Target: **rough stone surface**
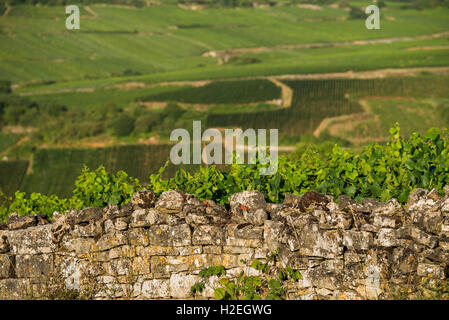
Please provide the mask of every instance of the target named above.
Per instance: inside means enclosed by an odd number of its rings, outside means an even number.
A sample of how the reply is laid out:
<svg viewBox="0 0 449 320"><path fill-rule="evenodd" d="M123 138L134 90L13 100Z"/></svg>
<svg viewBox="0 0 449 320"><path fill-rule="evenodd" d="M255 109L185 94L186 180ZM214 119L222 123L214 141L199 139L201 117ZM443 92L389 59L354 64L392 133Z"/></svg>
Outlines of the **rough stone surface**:
<svg viewBox="0 0 449 320"><path fill-rule="evenodd" d="M149 232L149 238L150 244L154 245L169 246L189 246L191 243L191 231L190 227L186 224L174 226L164 225L157 225L150 227Z"/></svg>
<svg viewBox="0 0 449 320"><path fill-rule="evenodd" d="M4 254L0 254L0 279L12 278L14 277L15 257L11 255Z"/></svg>
<svg viewBox="0 0 449 320"><path fill-rule="evenodd" d="M171 190L169 191L163 192L159 198L156 203L156 210L157 208L160 212L167 213L177 213L181 211L182 211L184 204L185 196L182 192Z"/></svg>
<svg viewBox="0 0 449 320"><path fill-rule="evenodd" d="M29 227L36 226L38 222L37 219L36 215L20 216L16 213L13 213L7 217L6 222L10 230L21 229L27 228Z"/></svg>
<svg viewBox="0 0 449 320"><path fill-rule="evenodd" d="M104 208L89 208L82 210L70 210L64 214L55 213L52 223L39 215L21 217L16 214L11 215L0 229L0 299L28 299L38 282L60 282L69 290L90 290L91 284L98 284L94 296L99 299L185 299L190 297L190 287L199 280L198 271L209 266L223 265L231 276L247 270L240 260L265 259L274 251L279 249L279 264L300 270L303 277L289 289L288 298L293 299L388 299L390 285L403 286L412 290L425 279L438 280L446 278L449 265L449 195L441 196L435 191L416 189L411 194L404 208L395 199L382 203L368 198L358 203L343 195L336 204L331 197L312 192L299 196L287 194L283 204L267 204L262 194L256 191L246 191L230 196L230 211L212 201L201 201L193 195L175 191L164 192L158 199L152 191L140 191L125 206L110 205ZM213 298L213 291L209 288L202 293L202 298ZM216 277L210 279L212 284L217 282ZM258 272L251 269L254 276Z"/></svg>
<svg viewBox="0 0 449 320"><path fill-rule="evenodd" d="M134 210L139 209L146 209L154 207L156 203L157 199L156 194L151 191L147 190L143 190L145 191L140 191L136 193L130 202L133 206Z"/></svg>

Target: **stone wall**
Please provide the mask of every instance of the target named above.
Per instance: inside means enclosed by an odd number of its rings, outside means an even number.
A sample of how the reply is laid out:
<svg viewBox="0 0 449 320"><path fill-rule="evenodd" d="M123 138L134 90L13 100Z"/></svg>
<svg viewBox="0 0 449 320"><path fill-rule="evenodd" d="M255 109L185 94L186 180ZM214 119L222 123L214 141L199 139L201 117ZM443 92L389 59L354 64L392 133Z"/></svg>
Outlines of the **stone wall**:
<svg viewBox="0 0 449 320"><path fill-rule="evenodd" d="M449 262L449 188L445 187L446 196L442 197L435 191L415 190L410 196L407 204L403 207L394 199L382 204L370 198L358 203L342 196L337 204L331 197L308 191L303 197L287 194L283 204L266 203L262 194L255 191L247 191L230 196L230 211L210 201L199 201L195 196L175 191L166 191L158 198L150 191L137 192L131 202L121 208L111 205L105 208L90 208L78 211L68 211L64 215L56 213L51 223L43 216L9 216L6 224L0 225L0 295L2 299L55 298L75 292L84 292L95 298L176 299L189 297L189 289L198 279L197 273L205 267L223 265L230 274L238 274L244 267L240 260L263 259L279 247L280 263L301 271L304 278L291 287L288 295L289 299L392 299L394 287L408 288L411 293L425 279L437 281L445 278ZM213 290L205 290L203 297L213 297Z"/></svg>

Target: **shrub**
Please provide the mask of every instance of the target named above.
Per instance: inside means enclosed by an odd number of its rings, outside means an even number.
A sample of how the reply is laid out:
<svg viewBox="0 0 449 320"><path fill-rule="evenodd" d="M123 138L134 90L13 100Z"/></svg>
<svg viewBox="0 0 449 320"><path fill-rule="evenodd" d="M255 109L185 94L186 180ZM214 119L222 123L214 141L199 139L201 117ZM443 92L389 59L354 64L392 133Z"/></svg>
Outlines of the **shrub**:
<svg viewBox="0 0 449 320"><path fill-rule="evenodd" d="M259 190L267 200L278 203L282 201L285 193L302 194L309 190L315 190L322 193L332 195L336 198L344 194L358 201L364 198L374 198L383 202L395 197L401 204L406 202L411 191L416 188L434 189L443 194L444 186L449 185L449 142L447 129L442 131L435 128L430 129L425 136L415 133L407 140L400 136L399 125L390 129L390 142L385 145L374 144L364 147L359 153L335 145L329 152L311 148L298 154L296 158L278 157L278 171L272 175L261 175L259 169L265 166L259 163L248 165L232 164L228 171L222 171L213 166L191 173L180 168L172 178L165 179L161 178L169 162L156 174L150 175L150 182L147 188L159 194L170 189L180 190L194 194L201 200L211 199L222 205L227 205L229 196L234 193L246 190ZM55 196L48 196L32 193L28 199L24 193L18 192L9 207L0 204L0 218L15 211L20 214L43 213L50 217L54 211L63 212L68 209L111 204L121 205L128 202L135 192L142 188L137 179L130 178L126 173L120 171L115 174L108 174L103 165L93 172L85 167L75 184L72 199L60 199Z"/></svg>
<svg viewBox="0 0 449 320"><path fill-rule="evenodd" d="M37 214L43 214L51 219L55 211L62 213L70 209L80 209L94 206L103 207L109 204L123 205L129 201L136 191L142 188L137 179L130 178L126 173L120 171L115 174L110 174L106 172L105 168L102 166L94 171L90 171L86 166L75 183L75 187L72 198L59 198L54 195L49 196L38 193L32 193L28 196L23 192L17 191L13 199L7 197L0 193L0 221L4 221L8 215L16 212L20 215Z"/></svg>
<svg viewBox="0 0 449 320"><path fill-rule="evenodd" d="M170 118L177 119L181 117L186 111L187 110L185 110L175 103L171 102L169 102L164 108L163 114L168 117Z"/></svg>
<svg viewBox="0 0 449 320"><path fill-rule="evenodd" d="M146 133L151 132L152 128L158 123L158 117L157 117L153 115L149 114L137 118L135 124L135 132L138 133Z"/></svg>
<svg viewBox="0 0 449 320"><path fill-rule="evenodd" d="M128 136L134 129L135 125L135 121L134 118L132 118L125 114L124 114L120 116L112 123L112 129L115 136L120 137Z"/></svg>
<svg viewBox="0 0 449 320"><path fill-rule="evenodd" d="M351 6L349 15L351 19L365 19L366 17L366 15L364 11L358 7Z"/></svg>
<svg viewBox="0 0 449 320"><path fill-rule="evenodd" d="M266 262L255 260L250 264L244 260L240 261L246 265L245 271L243 271L236 277L226 277L226 269L222 266L218 266L206 268L199 272L201 280L192 286L190 292L192 296L203 291L208 283L207 280L212 276L218 277L218 286L213 286L215 300L283 300L287 298L287 289L289 284L297 281L302 278L301 273L288 266L284 268L277 266L276 262L278 259L278 250L270 255ZM258 275L249 275L249 268L255 269Z"/></svg>
<svg viewBox="0 0 449 320"><path fill-rule="evenodd" d="M11 200L11 198L6 196L0 189L0 222L5 220L8 213L8 208L10 204Z"/></svg>
<svg viewBox="0 0 449 320"><path fill-rule="evenodd" d="M11 86L10 88L11 83L8 81L0 81L0 93L11 93Z"/></svg>
<svg viewBox="0 0 449 320"><path fill-rule="evenodd" d="M267 199L273 202L282 202L284 193L302 194L309 190L314 190L326 194L330 194L337 198L341 195L346 195L357 200L364 198L373 198L383 201L396 197L400 203L406 203L409 193L415 188L435 189L442 193L445 185L449 185L449 144L447 130L441 132L435 128L429 130L425 137L415 132L407 141L399 136L399 126L390 129L391 137L389 143L385 146L376 144L364 147L360 153L343 149L336 145L328 152L323 153L313 149L302 152L297 159L278 158L278 171L272 176L260 176L259 169L263 166L259 163L252 165L243 165L233 164L228 172L221 172L214 165L191 174L182 169L178 171L174 177L164 180L160 178L164 168L157 174L151 175L148 187L158 193L171 189L177 189L196 194L200 199L212 199L221 204L227 204L229 195L245 190L257 190L264 194Z"/></svg>
<svg viewBox="0 0 449 320"><path fill-rule="evenodd" d="M54 195L48 196L37 193L32 193L28 198L24 192L17 191L8 209L0 209L0 217L3 210L3 221L6 217L6 216L15 212L22 216L32 214L43 214L51 219L54 212L64 212L69 209L79 209L83 206L79 200L74 198L70 199L61 199Z"/></svg>
<svg viewBox="0 0 449 320"><path fill-rule="evenodd" d="M377 1L376 5L377 5L379 9L381 9L387 7L386 3L384 2L386 1L379 0L381 1Z"/></svg>
<svg viewBox="0 0 449 320"><path fill-rule="evenodd" d="M87 167L84 167L82 172L75 183L75 188L73 192L73 197L81 202L84 208L94 206L103 207L109 204L114 204L121 205L129 201L136 191L142 188L137 179L130 178L125 172L119 171L115 174L111 174L107 173L104 167L102 165L94 171L90 171Z"/></svg>
<svg viewBox="0 0 449 320"><path fill-rule="evenodd" d="M59 117L59 116L67 111L67 107L54 103L49 103L47 104L42 106L46 113L52 117Z"/></svg>

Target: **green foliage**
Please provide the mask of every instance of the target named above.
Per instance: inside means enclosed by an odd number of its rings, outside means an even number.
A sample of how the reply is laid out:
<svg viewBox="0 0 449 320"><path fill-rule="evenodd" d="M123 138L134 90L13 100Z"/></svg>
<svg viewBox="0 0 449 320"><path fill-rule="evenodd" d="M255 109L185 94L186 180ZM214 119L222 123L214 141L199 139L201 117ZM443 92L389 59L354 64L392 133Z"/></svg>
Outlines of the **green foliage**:
<svg viewBox="0 0 449 320"><path fill-rule="evenodd" d="M169 102L165 107L163 112L164 116L166 116L170 118L178 119L187 111L185 110L175 103Z"/></svg>
<svg viewBox="0 0 449 320"><path fill-rule="evenodd" d="M128 5L132 5L137 7L141 7L145 4L142 0L107 0L109 1L103 0L78 0L73 3L78 4L85 4L104 3L111 4ZM7 2L11 5L31 4L34 5L38 4L58 6L67 4L67 0L11 0Z"/></svg>
<svg viewBox="0 0 449 320"><path fill-rule="evenodd" d="M159 118L154 116L153 114L147 114L137 118L135 124L135 132L138 133L146 133L151 132L152 128L156 125L158 124L158 122Z"/></svg>
<svg viewBox="0 0 449 320"><path fill-rule="evenodd" d="M120 116L112 123L112 130L114 135L118 137L123 137L128 135L134 130L135 124L135 119L125 114L124 114Z"/></svg>
<svg viewBox="0 0 449 320"><path fill-rule="evenodd" d="M79 209L82 207L82 203L76 198L68 199L61 199L54 195L48 196L36 193L32 193L28 198L24 192L17 191L13 200L9 199L7 200L11 202L8 208L4 207L0 207L0 219L5 219L7 215L16 212L20 215L39 214L43 214L51 219L54 212L64 212L69 209Z"/></svg>
<svg viewBox="0 0 449 320"><path fill-rule="evenodd" d="M409 7L415 9L421 10L431 8L445 7L449 7L449 1L447 0L411 0L410 3ZM405 8L409 8L406 5Z"/></svg>
<svg viewBox="0 0 449 320"><path fill-rule="evenodd" d="M226 274L226 271L224 267L222 266L216 266L214 267L205 268L199 272L199 276L202 278L208 278L211 276L221 276Z"/></svg>
<svg viewBox="0 0 449 320"><path fill-rule="evenodd" d="M101 166L94 171L92 171L85 167L75 183L75 187L72 198L60 198L55 195L48 196L38 193L31 193L28 197L25 192L16 191L13 199L7 197L0 193L0 220L4 220L11 213L16 212L20 215L35 214L42 214L46 215L51 219L55 211L62 213L69 209L80 209L93 206L104 207L109 204L123 205L128 202L135 193L142 188L138 180L130 177L124 172L120 171L115 174L106 173L105 167Z"/></svg>
<svg viewBox="0 0 449 320"><path fill-rule="evenodd" d="M190 290L192 297L203 291L208 284L208 279L212 276L218 277L218 287L213 286L215 300L280 300L286 298L286 289L290 283L298 281L301 277L300 271L294 271L291 267L281 268L277 262L278 258L278 250L271 254L267 261L263 262L255 260L249 265L244 259L240 261L246 265L246 272L242 271L237 277L226 277L226 269L222 266L210 267L200 271L201 280L193 285ZM249 268L254 269L258 271L258 275L249 275Z"/></svg>
<svg viewBox="0 0 449 320"><path fill-rule="evenodd" d="M376 4L380 10L381 9L387 7L387 5L385 1L379 0L381 1L377 1Z"/></svg>
<svg viewBox="0 0 449 320"><path fill-rule="evenodd" d="M219 114L211 114L207 116L207 127L238 127L243 129L248 128L280 128L281 137L292 137L296 139L301 135L310 134L318 127L324 118L363 112L362 106L355 100L360 97L369 96L386 96L429 97L429 91L435 97L446 97L449 84L449 77L431 77L425 77L407 78L393 77L382 79L348 79L302 80L284 80L283 82L293 90L292 106L278 110L255 112L246 112ZM416 126L412 131L417 131Z"/></svg>
<svg viewBox="0 0 449 320"><path fill-rule="evenodd" d="M436 112L438 116L442 121L442 123L445 123L448 127L449 125L449 101L444 102L446 103L442 103L437 106L436 111Z"/></svg>
<svg viewBox="0 0 449 320"><path fill-rule="evenodd" d="M4 133L0 131L0 152L2 152L6 149L9 148L18 142L22 137L22 135L16 134L10 134Z"/></svg>
<svg viewBox="0 0 449 320"><path fill-rule="evenodd" d="M351 19L364 19L366 18L366 14L365 13L361 8L352 6L351 5L349 15Z"/></svg>
<svg viewBox="0 0 449 320"><path fill-rule="evenodd" d="M102 165L94 171L90 171L87 167L85 167L75 183L76 187L73 192L73 198L81 201L84 207L89 207L94 206L103 207L109 204L114 204L121 205L128 202L137 190L142 188L137 179L130 178L125 172L120 171L115 174L111 174L107 173L104 167Z"/></svg>
<svg viewBox="0 0 449 320"><path fill-rule="evenodd" d="M28 166L28 161L16 160L18 161L0 161L0 188L6 195L11 196L19 189L22 182L26 174ZM0 133L0 139L3 137Z"/></svg>
<svg viewBox="0 0 449 320"><path fill-rule="evenodd" d="M11 87L10 89L11 83L9 81L5 81L3 80L1 81L0 82L0 93L6 93L6 94L11 92Z"/></svg>
<svg viewBox="0 0 449 320"><path fill-rule="evenodd" d="M54 194L60 197L71 197L75 181L85 165L90 168L97 168L102 165L110 172L124 171L130 176L146 182L150 173L156 173L159 168L164 165L170 151L171 145L167 144L157 144L145 145L141 144L139 145L121 145L99 148L43 148L36 150L33 154L33 171L23 179L23 183L14 190L12 190L11 196L16 190L20 186L20 190L28 193L35 192L46 194ZM167 168L164 176L173 176L179 168L172 164ZM10 181L6 178L0 177L0 181ZM3 165L0 161L0 173ZM11 177L11 183L15 182ZM3 189L5 193L8 191Z"/></svg>
<svg viewBox="0 0 449 320"><path fill-rule="evenodd" d="M8 208L10 204L11 200L11 198L6 196L0 189L0 222L4 221L6 218L8 214Z"/></svg>
<svg viewBox="0 0 449 320"><path fill-rule="evenodd" d="M238 190L233 177L219 170L214 166L207 168L200 167L199 171L192 173L189 172L184 169L179 169L173 178L165 180L161 178L162 175L170 163L166 162L165 166L161 168L157 174L150 175L150 182L147 187L149 189L159 194L170 189L181 190L188 193L193 193L200 199L215 199L220 204L226 204L228 196Z"/></svg>
<svg viewBox="0 0 449 320"><path fill-rule="evenodd" d="M267 199L273 202L281 202L285 193L302 194L309 190L316 190L321 193L334 195L337 199L340 195L346 195L357 200L364 198L373 198L383 201L396 197L400 203L406 203L409 193L416 188L435 189L442 193L444 186L449 184L449 146L447 130L430 129L425 137L415 132L408 140L400 137L398 125L390 130L390 142L385 145L374 144L365 147L358 153L344 149L336 145L328 152L319 152L313 148L299 153L297 158L278 157L278 171L272 175L261 175L259 169L263 167L258 161L253 165L243 165L233 164L228 172L220 171L214 166L203 168L193 174L180 170L171 178L165 180L160 178L165 168L161 168L160 173L151 175L148 188L158 193L171 189L180 190L197 195L201 199L212 199L221 204L227 204L229 196L236 192L247 190L257 190L264 194Z"/></svg>
<svg viewBox="0 0 449 320"><path fill-rule="evenodd" d="M54 103L48 103L43 105L43 109L52 117L58 117L65 113L67 110L68 109L64 106Z"/></svg>
<svg viewBox="0 0 449 320"><path fill-rule="evenodd" d="M264 167L257 159L256 164L248 165L232 164L227 172L214 166L191 173L184 169L179 169L173 177L167 179L161 178L169 163L162 167L157 174L152 174L147 188L159 194L171 189L192 193L202 200L211 199L222 205L228 204L228 199L232 194L245 190L258 190L270 201L280 203L285 193L302 194L309 190L316 190L321 193L333 195L337 198L343 194L355 199L374 198L383 201L396 197L400 203L406 203L409 193L416 188L435 189L442 194L444 186L449 184L449 142L447 130L430 129L425 136L415 133L408 139L401 138L399 125L390 129L390 142L385 145L374 144L364 147L359 153L344 149L336 145L329 151L324 152L312 148L296 154L296 158L278 157L278 171L272 175L260 175L260 169ZM24 193L17 193L12 205L8 209L8 214L18 209L21 214L40 212L51 216L53 211L74 207L105 206L109 204L121 205L129 201L135 192L142 188L137 179L130 178L126 173L120 171L115 174L109 174L102 165L96 171L91 171L85 167L75 183L72 199L66 200L53 196L49 197L34 193L27 199ZM258 268L259 264L252 267Z"/></svg>
<svg viewBox="0 0 449 320"><path fill-rule="evenodd" d="M148 96L141 99L149 101L176 101L190 103L218 104L223 103L239 103L258 102L278 99L281 95L281 89L271 82L267 80L242 80L240 81L218 81L199 87L190 87L174 90L170 92L161 93Z"/></svg>

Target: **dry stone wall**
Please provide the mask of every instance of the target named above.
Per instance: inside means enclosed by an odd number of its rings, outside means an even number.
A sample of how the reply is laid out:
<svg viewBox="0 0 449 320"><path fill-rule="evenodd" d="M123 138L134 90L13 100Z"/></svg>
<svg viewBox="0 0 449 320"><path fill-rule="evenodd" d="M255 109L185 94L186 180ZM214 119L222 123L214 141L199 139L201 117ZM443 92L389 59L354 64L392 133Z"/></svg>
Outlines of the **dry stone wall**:
<svg viewBox="0 0 449 320"><path fill-rule="evenodd" d="M166 191L158 198L150 191L137 192L131 202L121 207L91 208L69 211L64 214L55 213L53 221L49 222L44 216L26 216L10 215L6 224L0 225L0 297L4 299L57 298L63 294L83 292L92 298L103 299L127 298L138 299L188 299L190 288L198 279L198 272L205 267L223 265L230 274L238 274L244 267L240 260L265 259L279 247L279 263L301 271L303 278L289 288L288 299L391 299L394 288L406 288L411 292L425 279L436 281L446 278L449 261L449 188L445 187L446 196L440 196L436 191L414 190L403 207L394 199L382 204L369 198L357 203L344 196L336 204L332 197L310 192L300 197L288 193L283 204L266 203L263 195L256 191L244 191L230 197L230 211L210 201L200 201L195 196L176 191ZM204 298L213 297L213 291L209 288L202 293Z"/></svg>

